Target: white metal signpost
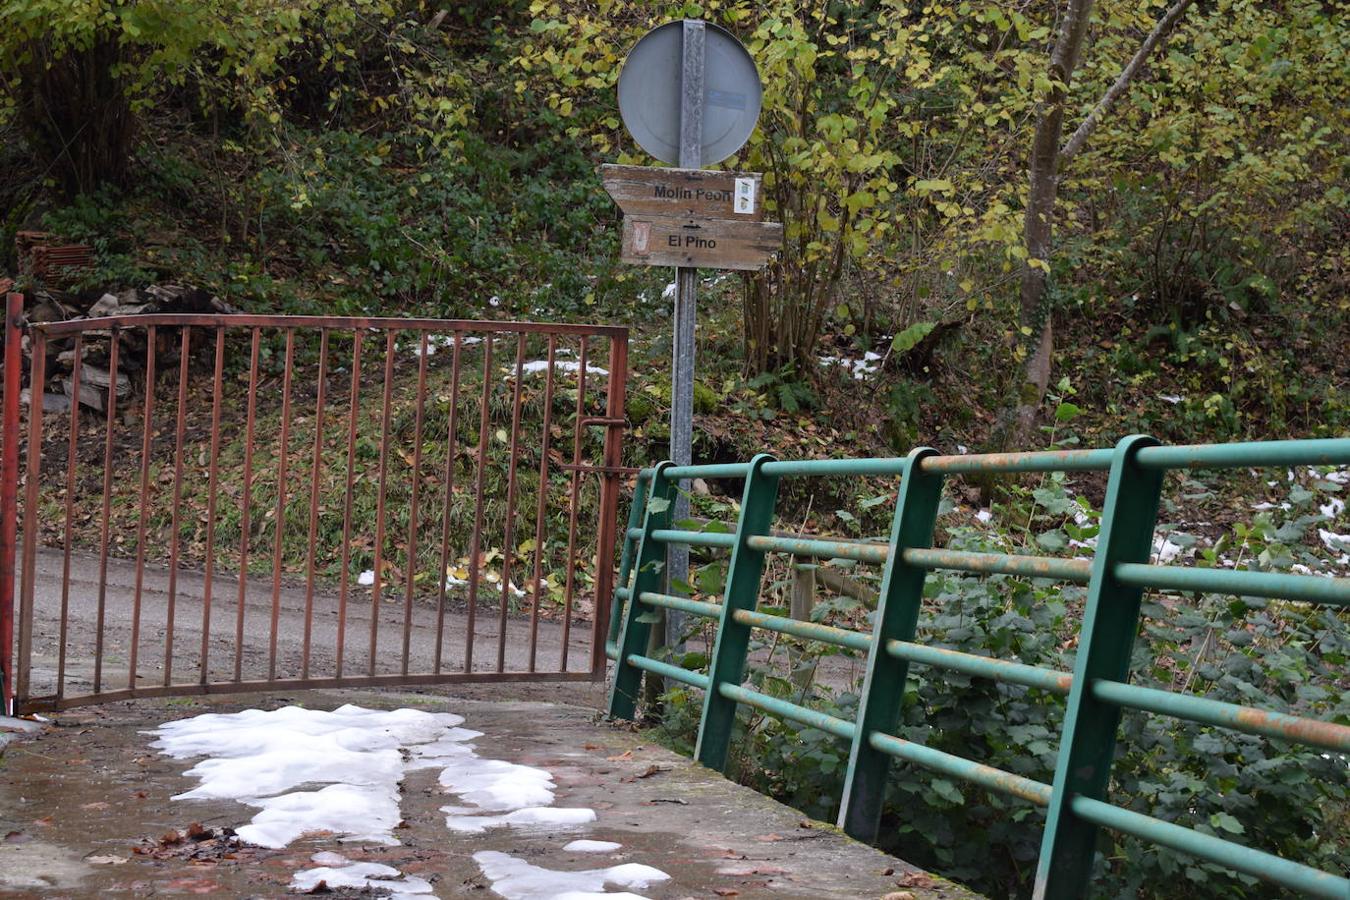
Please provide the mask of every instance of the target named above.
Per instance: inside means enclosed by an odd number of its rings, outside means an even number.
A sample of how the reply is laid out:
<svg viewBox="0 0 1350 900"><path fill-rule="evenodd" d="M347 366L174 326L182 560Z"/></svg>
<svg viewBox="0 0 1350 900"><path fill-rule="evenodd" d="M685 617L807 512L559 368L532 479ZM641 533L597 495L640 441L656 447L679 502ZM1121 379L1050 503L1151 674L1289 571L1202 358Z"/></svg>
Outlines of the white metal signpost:
<svg viewBox="0 0 1350 900"><path fill-rule="evenodd" d="M702 170L735 154L752 134L760 110L762 89L753 59L736 38L720 27L695 19L662 24L643 37L629 54L619 77L618 96L622 119L636 142L655 158L679 168L608 166L601 168L604 186L625 214L621 259L631 264L676 267L670 457L679 466L691 462L697 273L698 268L760 270L781 245L782 225L763 222L761 175ZM671 584L688 581L688 549L671 547L666 569ZM683 622L680 613L667 611L667 645L678 646ZM676 521L688 518L687 485L683 485L673 513Z"/></svg>

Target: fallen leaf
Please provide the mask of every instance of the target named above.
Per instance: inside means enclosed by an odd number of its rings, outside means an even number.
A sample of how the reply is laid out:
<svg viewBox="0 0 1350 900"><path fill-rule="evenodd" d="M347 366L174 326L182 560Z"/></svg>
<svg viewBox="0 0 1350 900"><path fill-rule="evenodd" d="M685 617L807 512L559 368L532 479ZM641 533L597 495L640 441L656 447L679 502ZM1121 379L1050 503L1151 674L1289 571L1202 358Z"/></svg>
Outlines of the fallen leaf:
<svg viewBox="0 0 1350 900"><path fill-rule="evenodd" d="M86 856L85 861L94 865L120 865L128 862L128 858L114 855L96 855L87 857Z"/></svg>
<svg viewBox="0 0 1350 900"><path fill-rule="evenodd" d="M897 879L897 884L902 887L927 887L931 885L934 880L932 876L927 873L917 871L904 874Z"/></svg>
<svg viewBox="0 0 1350 900"><path fill-rule="evenodd" d="M625 761L633 759L633 752L630 750L618 755L606 757L607 761Z"/></svg>
<svg viewBox="0 0 1350 900"><path fill-rule="evenodd" d="M776 833L768 833L770 834L757 835L754 839L759 842L773 842L782 841L784 838L780 835Z"/></svg>
<svg viewBox="0 0 1350 900"><path fill-rule="evenodd" d="M715 888L713 892L719 896L728 897L739 895L739 890L731 888Z"/></svg>

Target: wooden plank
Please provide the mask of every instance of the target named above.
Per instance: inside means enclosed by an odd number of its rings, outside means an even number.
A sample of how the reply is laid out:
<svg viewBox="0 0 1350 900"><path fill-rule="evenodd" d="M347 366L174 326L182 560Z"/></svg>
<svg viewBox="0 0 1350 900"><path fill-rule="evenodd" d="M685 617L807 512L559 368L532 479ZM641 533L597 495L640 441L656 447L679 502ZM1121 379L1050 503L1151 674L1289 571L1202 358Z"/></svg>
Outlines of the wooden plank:
<svg viewBox="0 0 1350 900"><path fill-rule="evenodd" d="M762 177L760 173L614 165L601 166L602 181L607 192L626 215L722 218L757 222L763 220Z"/></svg>
<svg viewBox="0 0 1350 900"><path fill-rule="evenodd" d="M629 264L744 270L760 270L781 246L783 227L780 223L750 222L720 219L655 216L625 216L620 259Z"/></svg>

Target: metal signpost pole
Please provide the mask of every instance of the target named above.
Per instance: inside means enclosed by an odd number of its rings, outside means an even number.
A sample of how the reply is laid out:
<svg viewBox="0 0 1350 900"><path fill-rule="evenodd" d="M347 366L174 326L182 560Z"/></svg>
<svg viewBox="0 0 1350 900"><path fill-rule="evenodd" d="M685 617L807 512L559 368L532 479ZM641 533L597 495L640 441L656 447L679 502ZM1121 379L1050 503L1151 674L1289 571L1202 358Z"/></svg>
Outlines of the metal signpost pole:
<svg viewBox="0 0 1350 900"><path fill-rule="evenodd" d="M693 393L698 268L676 267L676 282L670 435L670 457L676 466L690 465L692 459ZM689 170L702 167L703 109L705 56L705 27L703 21L686 19L682 22L683 38L679 165ZM683 593L677 585L689 582L689 549L682 545L671 545L667 560L669 593ZM684 613L666 609L666 646L683 650ZM681 480L675 501L673 521L679 522L689 518L688 480Z"/></svg>

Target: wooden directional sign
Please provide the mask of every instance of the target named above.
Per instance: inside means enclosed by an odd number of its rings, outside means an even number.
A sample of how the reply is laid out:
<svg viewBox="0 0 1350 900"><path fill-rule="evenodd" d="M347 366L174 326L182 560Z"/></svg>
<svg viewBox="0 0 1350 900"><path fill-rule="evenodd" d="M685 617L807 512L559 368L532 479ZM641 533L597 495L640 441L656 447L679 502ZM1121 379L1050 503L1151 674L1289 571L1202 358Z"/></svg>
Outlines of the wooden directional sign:
<svg viewBox="0 0 1350 900"><path fill-rule="evenodd" d="M781 246L783 226L778 223L666 216L630 215L624 217L621 258L627 264L746 270L760 270Z"/></svg>
<svg viewBox="0 0 1350 900"><path fill-rule="evenodd" d="M761 173L728 172L693 169L606 165L600 168L605 189L626 215L697 217L759 222L763 219L762 178Z"/></svg>

